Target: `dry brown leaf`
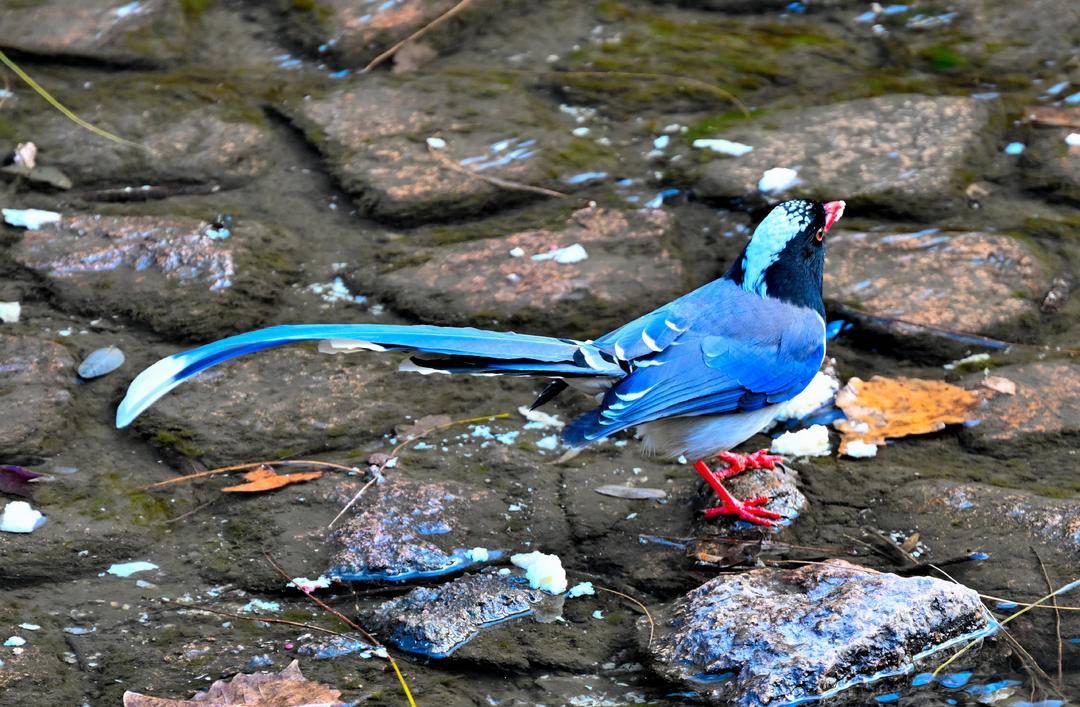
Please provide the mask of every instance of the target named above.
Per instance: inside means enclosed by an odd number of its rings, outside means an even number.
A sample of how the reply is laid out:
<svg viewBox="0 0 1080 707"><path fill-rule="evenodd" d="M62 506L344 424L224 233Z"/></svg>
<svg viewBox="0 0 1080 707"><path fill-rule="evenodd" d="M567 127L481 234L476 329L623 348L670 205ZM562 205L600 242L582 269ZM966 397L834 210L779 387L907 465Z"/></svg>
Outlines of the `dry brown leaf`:
<svg viewBox="0 0 1080 707"><path fill-rule="evenodd" d="M422 42L410 41L403 45L394 55L394 63L391 73L400 74L415 71L438 57L438 52L430 45Z"/></svg>
<svg viewBox="0 0 1080 707"><path fill-rule="evenodd" d="M840 454L846 453L847 444L858 439L873 444L883 444L886 438L896 438L939 431L949 424L959 424L975 419L974 409L981 399L980 394L940 381L909 378L888 378L877 376L868 381L853 377L836 396L836 405L846 414L847 420L837 420L833 426L843 433L840 445Z"/></svg>
<svg viewBox="0 0 1080 707"><path fill-rule="evenodd" d="M227 707L237 705L253 707L334 707L345 704L339 701L342 692L304 678L299 668L298 661L294 660L288 667L276 674L238 674L230 680L218 680L205 692L200 692L187 701L150 696L128 691L123 694L123 707Z"/></svg>
<svg viewBox="0 0 1080 707"><path fill-rule="evenodd" d="M406 440L419 438L438 428L448 426L453 422L452 418L447 415L426 415L416 420L413 424L405 426L400 426L397 430L399 438Z"/></svg>
<svg viewBox="0 0 1080 707"><path fill-rule="evenodd" d="M661 500L667 497L666 491L662 489L649 488L643 487L635 487L620 485L603 485L593 489L597 493L603 495L620 498L635 500Z"/></svg>
<svg viewBox="0 0 1080 707"><path fill-rule="evenodd" d="M1015 395L1017 390L1016 382L1000 376L988 376L980 382L982 386L991 390L1007 395Z"/></svg>
<svg viewBox="0 0 1080 707"><path fill-rule="evenodd" d="M265 466L261 466L249 472L244 473L243 477L248 483L222 488L223 492L252 493L273 490L291 484L304 482L319 478L323 475L323 471L302 472L282 475Z"/></svg>
<svg viewBox="0 0 1080 707"><path fill-rule="evenodd" d="M920 534L916 532L909 536L908 536L900 546L903 551L910 554L918 545L920 538Z"/></svg>

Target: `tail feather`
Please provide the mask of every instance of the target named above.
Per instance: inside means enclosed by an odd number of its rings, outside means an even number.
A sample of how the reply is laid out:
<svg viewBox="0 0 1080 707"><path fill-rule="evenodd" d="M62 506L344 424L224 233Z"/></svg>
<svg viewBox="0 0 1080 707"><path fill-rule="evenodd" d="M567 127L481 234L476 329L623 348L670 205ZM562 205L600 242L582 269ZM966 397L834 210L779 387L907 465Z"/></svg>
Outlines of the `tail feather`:
<svg viewBox="0 0 1080 707"><path fill-rule="evenodd" d="M321 341L320 350L331 353L358 349L416 351L434 355L433 359L417 359L412 370L502 375L593 376L622 376L623 371L611 357L588 343L548 337L456 327L379 325L375 324L327 324L323 325L282 325L237 335L162 359L140 373L132 382L117 411L116 427L125 427L160 398L185 380L221 362L264 349L305 341Z"/></svg>

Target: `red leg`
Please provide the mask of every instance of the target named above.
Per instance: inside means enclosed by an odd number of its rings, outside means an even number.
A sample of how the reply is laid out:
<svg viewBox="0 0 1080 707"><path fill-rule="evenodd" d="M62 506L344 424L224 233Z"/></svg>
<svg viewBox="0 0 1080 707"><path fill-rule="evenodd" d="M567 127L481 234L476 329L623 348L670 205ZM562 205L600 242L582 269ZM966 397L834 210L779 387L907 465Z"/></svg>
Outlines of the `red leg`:
<svg viewBox="0 0 1080 707"><path fill-rule="evenodd" d="M783 463L783 456L769 454L767 450L762 449L756 452L745 455L729 452L723 452L718 455L718 459L728 464L727 468L713 472L720 479L730 478L746 470L761 469L774 469L777 463Z"/></svg>
<svg viewBox="0 0 1080 707"><path fill-rule="evenodd" d="M721 506L704 510L706 519L711 519L721 515L733 515L744 521L755 524L767 526L775 526L771 521L782 518L781 514L759 507L768 502L768 498L764 496L744 501L740 501L734 498L722 483L721 479L702 461L698 461L692 466L701 475L717 494L722 502Z"/></svg>

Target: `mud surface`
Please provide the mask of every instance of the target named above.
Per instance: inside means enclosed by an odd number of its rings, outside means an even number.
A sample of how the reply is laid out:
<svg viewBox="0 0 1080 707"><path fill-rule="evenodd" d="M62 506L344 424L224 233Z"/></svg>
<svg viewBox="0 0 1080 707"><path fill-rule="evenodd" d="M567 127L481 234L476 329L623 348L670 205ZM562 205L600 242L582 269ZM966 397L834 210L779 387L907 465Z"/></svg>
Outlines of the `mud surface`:
<svg viewBox="0 0 1080 707"><path fill-rule="evenodd" d="M640 608L608 591L566 600L555 622L530 590L500 574L512 553L538 550L560 556L570 579L628 594L659 613L720 574L803 567L832 557L905 577L951 578L980 593L997 619L1078 577L1080 297L1066 297L1080 272L1080 156L1065 138L1077 130L1079 10L1072 2L921 1L898 10L846 2L476 2L409 50L365 75L363 65L452 2L86 2L0 3L0 47L80 115L151 149L121 147L69 124L11 74L0 96L0 156L31 140L39 146L36 172L0 169L0 207L61 212L61 224L28 229L0 223L0 303L21 302L19 321L0 324L0 461L49 475L29 499L49 520L30 534L0 533L0 640L25 639L0 648L0 705L118 705L125 690L184 699L235 672L280 671L299 656L304 674L363 704L403 704L394 671L366 646L260 616L352 633L279 576L268 554L292 577L316 578L347 565L360 579L316 589L318 596L386 638L421 705L679 704L699 699L653 663ZM134 375L163 355L252 326L302 322L458 323L589 338L723 272L771 203L789 193L849 200L825 292L831 316L854 324L828 345L842 380L880 375L937 378L978 388L987 368L1018 386L984 404L982 425L892 442L871 459L790 460L791 471L739 480L740 494L780 489L794 521L777 533L700 521L708 500L689 465L641 456L628 435L558 465L557 430L519 415L544 384L525 380L398 375L391 355L318 356L312 346L268 352L213 370L172 393L128 430L113 429L114 408ZM841 692L829 703L938 705L1061 699L1080 690L1080 617L1062 612L1060 653L1052 610L1035 609L1008 625L1015 644L993 637L949 666L949 678L912 685L914 674ZM144 488L209 466L312 456L357 469L259 495L223 493L237 475ZM502 413L508 417L444 427L411 444L332 529L330 522L419 418L437 413L455 420ZM88 382L75 374L86 354L110 345L125 352L122 368ZM794 169L799 183L763 196L758 180L774 167ZM595 493L608 484L664 490L663 499L627 499ZM545 409L565 421L589 407L586 396L566 394ZM694 140L723 138L755 147L740 158L693 146ZM430 628L393 612L425 603L448 608ZM125 578L107 570L133 560L157 565ZM947 369L942 364L978 352L991 357ZM388 583L391 565L423 576ZM563 199L517 188L519 183L565 194ZM394 648L423 645L442 659ZM769 446L761 434L741 452ZM1058 112L1032 121L1032 107Z"/></svg>

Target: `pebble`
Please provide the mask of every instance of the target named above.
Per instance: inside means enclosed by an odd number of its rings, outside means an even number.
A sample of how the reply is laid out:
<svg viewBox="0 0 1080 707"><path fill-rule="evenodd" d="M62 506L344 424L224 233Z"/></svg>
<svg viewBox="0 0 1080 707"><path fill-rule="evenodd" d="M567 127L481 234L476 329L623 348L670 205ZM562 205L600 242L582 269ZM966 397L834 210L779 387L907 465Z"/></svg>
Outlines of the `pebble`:
<svg viewBox="0 0 1080 707"><path fill-rule="evenodd" d="M125 358L123 352L115 346L109 346L92 351L78 367L78 374L85 379L91 379L103 376L116 370L124 364Z"/></svg>
<svg viewBox="0 0 1080 707"><path fill-rule="evenodd" d="M766 170L763 174L758 183L758 188L761 192L773 194L785 191L797 185L799 182L798 174L796 170L789 168L778 167Z"/></svg>
<svg viewBox="0 0 1080 707"><path fill-rule="evenodd" d="M21 313L21 303L16 301L14 302L0 302L0 322L7 323L18 323Z"/></svg>
<svg viewBox="0 0 1080 707"><path fill-rule="evenodd" d="M15 533L29 533L38 528L46 522L46 517L31 507L29 503L24 501L11 501L5 507L3 513L0 517L0 531Z"/></svg>

